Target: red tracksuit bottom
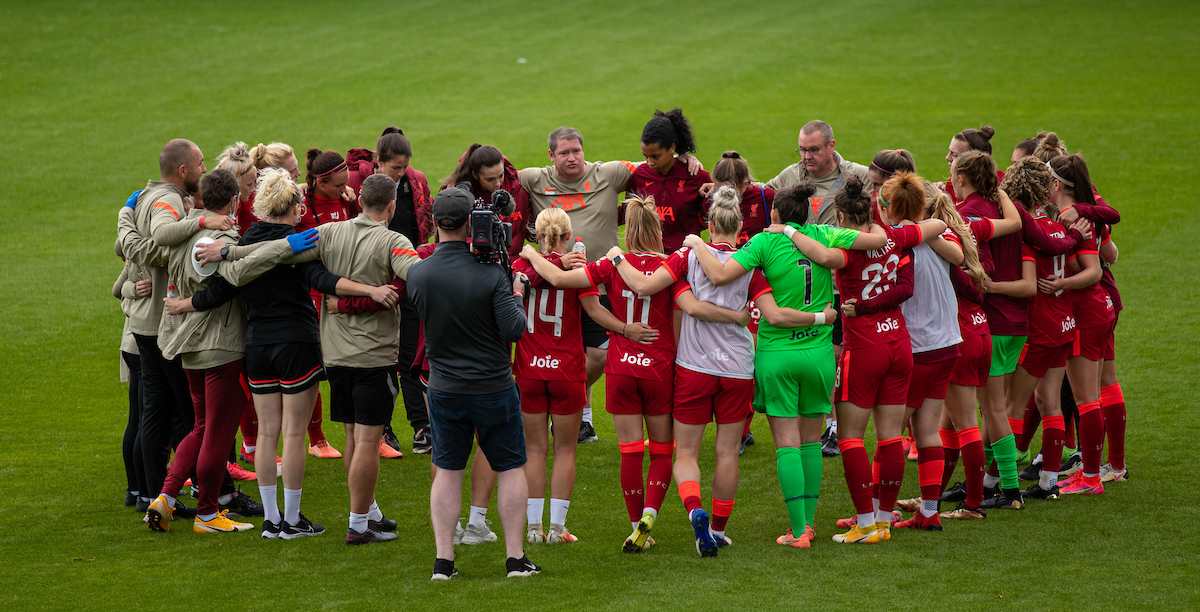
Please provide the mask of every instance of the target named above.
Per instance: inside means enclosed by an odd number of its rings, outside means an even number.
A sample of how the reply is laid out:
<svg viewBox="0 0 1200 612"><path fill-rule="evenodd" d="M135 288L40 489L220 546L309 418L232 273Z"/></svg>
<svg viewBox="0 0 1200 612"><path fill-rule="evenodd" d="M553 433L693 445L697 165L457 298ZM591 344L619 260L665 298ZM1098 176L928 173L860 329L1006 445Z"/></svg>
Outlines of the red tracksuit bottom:
<svg viewBox="0 0 1200 612"><path fill-rule="evenodd" d="M245 369L244 358L231 363L204 370L185 370L188 381L195 417L193 429L179 444L162 492L176 498L187 476L194 473L199 490L197 514L202 515L219 513L218 499L229 455L245 406L245 398L239 379Z"/></svg>

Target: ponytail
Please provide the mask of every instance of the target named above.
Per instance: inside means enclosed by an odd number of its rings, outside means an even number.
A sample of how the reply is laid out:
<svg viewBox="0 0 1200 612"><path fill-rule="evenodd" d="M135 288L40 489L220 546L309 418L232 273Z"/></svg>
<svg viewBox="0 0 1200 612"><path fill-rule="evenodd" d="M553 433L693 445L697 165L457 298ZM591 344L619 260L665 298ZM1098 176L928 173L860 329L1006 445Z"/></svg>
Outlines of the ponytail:
<svg viewBox="0 0 1200 612"><path fill-rule="evenodd" d="M664 150L674 146L676 155L689 154L696 152L696 146L691 127L681 109L677 107L666 113L656 110L651 120L645 125L641 138L643 144L657 143Z"/></svg>
<svg viewBox="0 0 1200 612"><path fill-rule="evenodd" d="M663 254L661 222L658 215L655 201L652 196L640 197L635 196L625 199L626 211L626 231L625 235L628 252Z"/></svg>
<svg viewBox="0 0 1200 612"><path fill-rule="evenodd" d="M962 244L964 256L963 268L972 279L980 286L989 279L980 262L978 248L969 226L958 212L952 198L939 186L929 182L924 182L924 189L927 205L927 213L929 217L943 221L953 231L958 235Z"/></svg>

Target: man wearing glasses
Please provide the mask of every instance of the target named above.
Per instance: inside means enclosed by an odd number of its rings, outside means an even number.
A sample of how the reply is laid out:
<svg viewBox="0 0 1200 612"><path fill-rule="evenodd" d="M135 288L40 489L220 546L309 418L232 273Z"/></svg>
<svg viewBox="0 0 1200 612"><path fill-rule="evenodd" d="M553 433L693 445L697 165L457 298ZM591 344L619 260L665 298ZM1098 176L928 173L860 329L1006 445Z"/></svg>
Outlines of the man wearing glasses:
<svg viewBox="0 0 1200 612"><path fill-rule="evenodd" d="M812 181L816 187L815 195L811 199L812 213L809 223L835 225L834 197L851 176L856 175L867 182L867 167L844 159L836 152L833 132L829 124L820 120L813 120L804 125L799 134L797 152L802 160L787 167L764 185L777 191L797 184L806 179Z"/></svg>

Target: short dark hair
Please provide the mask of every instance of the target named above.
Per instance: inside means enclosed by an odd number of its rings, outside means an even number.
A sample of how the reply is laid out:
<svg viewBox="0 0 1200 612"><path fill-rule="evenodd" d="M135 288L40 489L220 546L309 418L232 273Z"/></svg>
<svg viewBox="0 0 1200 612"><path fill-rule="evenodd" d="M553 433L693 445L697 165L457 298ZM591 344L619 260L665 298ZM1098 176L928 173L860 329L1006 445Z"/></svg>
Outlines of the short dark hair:
<svg viewBox="0 0 1200 612"><path fill-rule="evenodd" d="M820 120L811 120L802 127L800 134L809 134L819 131L823 136L826 144L834 140L834 135L831 127L827 122Z"/></svg>
<svg viewBox="0 0 1200 612"><path fill-rule="evenodd" d="M360 195L360 199L363 209L375 212L381 211L387 207L390 202L396 199L396 183L385 174L377 173L366 178L362 184Z"/></svg>
<svg viewBox="0 0 1200 612"><path fill-rule="evenodd" d="M160 174L163 179L176 176L179 166L186 165L191 161L193 148L197 146L190 140L179 138L169 141L160 152L159 160Z"/></svg>
<svg viewBox="0 0 1200 612"><path fill-rule="evenodd" d="M203 176L200 182L199 207L208 210L213 210L227 206L233 198L240 194L240 188L237 180L232 173L225 169L218 168L211 171Z"/></svg>
<svg viewBox="0 0 1200 612"><path fill-rule="evenodd" d="M578 140L582 147L583 142L583 138L580 132L572 127L564 126L556 129L551 132L548 137L548 149L552 152L556 149L557 143L561 140L568 140L573 139Z"/></svg>

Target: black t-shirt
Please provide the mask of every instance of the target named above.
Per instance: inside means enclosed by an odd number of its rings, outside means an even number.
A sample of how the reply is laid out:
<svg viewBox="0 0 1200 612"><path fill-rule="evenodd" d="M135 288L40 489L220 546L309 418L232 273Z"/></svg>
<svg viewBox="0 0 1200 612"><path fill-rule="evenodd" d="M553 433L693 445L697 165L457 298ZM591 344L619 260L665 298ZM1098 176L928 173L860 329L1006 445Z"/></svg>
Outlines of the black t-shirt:
<svg viewBox="0 0 1200 612"><path fill-rule="evenodd" d="M397 183L396 206L395 214L389 225L389 229L400 233L409 239L412 244L417 245L419 235L416 214L414 206L412 188L407 176L402 176Z"/></svg>

